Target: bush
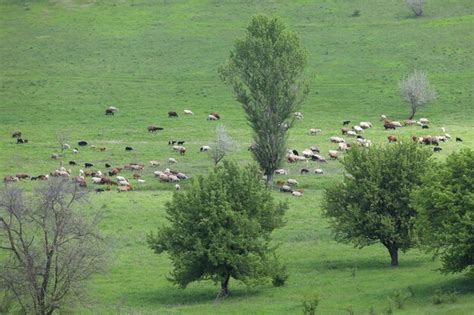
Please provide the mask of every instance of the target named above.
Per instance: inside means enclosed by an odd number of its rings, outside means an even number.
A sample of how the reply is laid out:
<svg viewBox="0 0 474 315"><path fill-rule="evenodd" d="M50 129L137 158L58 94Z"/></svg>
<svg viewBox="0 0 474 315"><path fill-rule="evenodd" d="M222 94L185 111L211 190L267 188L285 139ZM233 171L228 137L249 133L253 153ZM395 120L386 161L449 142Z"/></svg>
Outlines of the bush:
<svg viewBox="0 0 474 315"><path fill-rule="evenodd" d="M454 289L446 291L444 291L441 289L437 289L433 295L431 299L433 304L437 305L445 303L454 303L456 302L458 298L458 294L456 290Z"/></svg>
<svg viewBox="0 0 474 315"><path fill-rule="evenodd" d="M303 302L303 314L306 315L312 315L316 314L317 306L319 305L320 299L319 295L314 295L312 298Z"/></svg>
<svg viewBox="0 0 474 315"><path fill-rule="evenodd" d="M351 15L351 17L359 17L361 12L360 10L356 9L356 11L355 9Z"/></svg>

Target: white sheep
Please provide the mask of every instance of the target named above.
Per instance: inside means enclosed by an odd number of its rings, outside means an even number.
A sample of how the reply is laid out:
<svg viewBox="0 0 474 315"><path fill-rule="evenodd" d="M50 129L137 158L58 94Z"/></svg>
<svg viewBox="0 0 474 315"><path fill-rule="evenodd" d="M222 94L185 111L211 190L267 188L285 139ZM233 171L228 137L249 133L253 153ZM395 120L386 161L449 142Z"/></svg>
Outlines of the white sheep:
<svg viewBox="0 0 474 315"><path fill-rule="evenodd" d="M276 171L275 169L275 174L280 175L288 175L288 171L284 169L277 169Z"/></svg>
<svg viewBox="0 0 474 315"><path fill-rule="evenodd" d="M419 121L421 124L425 125L429 124L429 120L426 118L420 118Z"/></svg>
<svg viewBox="0 0 474 315"><path fill-rule="evenodd" d="M137 182L141 184L144 184L146 181L143 179L137 179Z"/></svg>
<svg viewBox="0 0 474 315"><path fill-rule="evenodd" d="M207 152L211 149L210 146L206 145L205 145L200 148L200 152Z"/></svg>
<svg viewBox="0 0 474 315"><path fill-rule="evenodd" d="M299 120L303 118L303 114L300 112L295 112L294 114L295 118Z"/></svg>
<svg viewBox="0 0 474 315"><path fill-rule="evenodd" d="M186 115L193 115L193 112L190 110L186 110L185 108L184 113Z"/></svg>
<svg viewBox="0 0 474 315"><path fill-rule="evenodd" d="M116 176L116 180L119 181L127 181L125 177L121 176Z"/></svg>
<svg viewBox="0 0 474 315"><path fill-rule="evenodd" d="M354 126L353 125L353 130L357 133L363 133L364 131L364 129L360 126L356 126L358 125Z"/></svg>
<svg viewBox="0 0 474 315"><path fill-rule="evenodd" d="M394 125L396 127L402 127L402 124L400 122L396 121L392 121L392 125Z"/></svg>
<svg viewBox="0 0 474 315"><path fill-rule="evenodd" d="M317 128L311 128L310 131L310 135L317 135L321 133L322 131L321 129Z"/></svg>
<svg viewBox="0 0 474 315"><path fill-rule="evenodd" d="M216 117L213 115L208 115L207 120L216 121L218 120L217 117Z"/></svg>
<svg viewBox="0 0 474 315"><path fill-rule="evenodd" d="M168 161L169 164L176 164L177 162L177 160L173 158L169 158Z"/></svg>
<svg viewBox="0 0 474 315"><path fill-rule="evenodd" d="M372 124L369 122L360 122L360 124L359 124L361 128L366 129L368 129L372 127Z"/></svg>
<svg viewBox="0 0 474 315"><path fill-rule="evenodd" d="M357 135L356 131L348 130L350 131L347 131L346 135L350 137L355 137ZM344 143L342 142L338 144Z"/></svg>
<svg viewBox="0 0 474 315"><path fill-rule="evenodd" d="M160 162L155 160L153 160L149 162L150 164L150 166L155 167L156 167L160 166Z"/></svg>
<svg viewBox="0 0 474 315"><path fill-rule="evenodd" d="M318 168L319 169L315 169L315 174L322 175L324 174L324 171L323 170Z"/></svg>
<svg viewBox="0 0 474 315"><path fill-rule="evenodd" d="M294 179L288 179L287 182L288 185L291 186L296 186L298 185L298 181Z"/></svg>
<svg viewBox="0 0 474 315"><path fill-rule="evenodd" d="M102 178L98 177L92 177L92 180L93 184L100 184L102 180Z"/></svg>
<svg viewBox="0 0 474 315"><path fill-rule="evenodd" d="M338 150L343 151L347 151L348 147L346 143L338 143Z"/></svg>
<svg viewBox="0 0 474 315"><path fill-rule="evenodd" d="M303 195L304 194L299 191L292 191L292 195L296 197L302 197Z"/></svg>
<svg viewBox="0 0 474 315"><path fill-rule="evenodd" d="M382 120L387 120L387 116L382 114L380 117L380 120L384 121Z"/></svg>
<svg viewBox="0 0 474 315"><path fill-rule="evenodd" d="M70 149L70 145L66 143L65 144L64 143L62 147L63 149L64 150L69 150Z"/></svg>
<svg viewBox="0 0 474 315"><path fill-rule="evenodd" d="M78 152L78 150L77 149L73 149L72 152L73 154L77 154Z"/></svg>
<svg viewBox="0 0 474 315"><path fill-rule="evenodd" d="M341 143L346 141L342 138L337 136L332 136L331 138L330 136L330 141L334 143Z"/></svg>
<svg viewBox="0 0 474 315"><path fill-rule="evenodd" d="M117 182L118 186L128 186L130 185L128 181L126 180L122 180Z"/></svg>
<svg viewBox="0 0 474 315"><path fill-rule="evenodd" d="M178 184L175 185L175 190L178 191L180 190L180 185Z"/></svg>

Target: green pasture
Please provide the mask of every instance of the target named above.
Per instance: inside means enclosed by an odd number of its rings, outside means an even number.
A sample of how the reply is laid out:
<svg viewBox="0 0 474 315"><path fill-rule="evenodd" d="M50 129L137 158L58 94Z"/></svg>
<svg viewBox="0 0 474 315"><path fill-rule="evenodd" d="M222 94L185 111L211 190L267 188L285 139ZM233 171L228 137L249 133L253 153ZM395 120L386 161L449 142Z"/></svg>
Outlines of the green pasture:
<svg viewBox="0 0 474 315"><path fill-rule="evenodd" d="M290 277L285 287L275 288L268 282L252 289L230 280L231 297L215 303L218 288L208 281L193 284L183 291L165 280L173 265L165 255L155 255L146 245L145 235L165 223L164 203L171 198L174 185L157 182L148 161L161 160L160 169L171 167L192 176L205 173L213 166L208 154L199 152L200 146L211 144L217 122L206 121L208 112L217 111L222 117L220 121L237 143L236 150L228 157L244 164L252 160L247 148L252 141L243 110L235 100L229 87L221 82L216 68L226 60L235 39L244 35L246 25L253 14L262 13L280 16L299 35L308 55L306 74L310 82L310 93L301 110L305 117L290 130L289 147L301 151L316 144L324 155L336 146L328 141L330 136L339 135L343 120L372 122L375 126L364 134L375 143L386 143L388 134L407 142L412 135L441 135L443 126L451 136L464 139L441 144L443 151L434 157L442 159L449 153L464 147L474 148L474 60L474 6L471 0L427 0L425 16L414 19L401 0L297 0L293 1L205 0L186 1L174 0L17 1L0 0L0 177L23 172L35 175L48 173L61 165L50 157L52 153L60 153L57 137L65 134L73 148L80 139L107 150L103 152L87 146L74 156L69 150L63 153L64 164L73 159L80 165L71 168L75 176L84 162L91 162L103 171L106 162L118 167L133 161L147 165L141 174L146 183L141 186L131 179L135 191L124 194L109 192L91 195L90 211L102 211L104 216L100 228L110 241L110 264L106 272L95 276L88 284L92 306L71 308L72 313L128 314L301 314L303 301L317 294L320 298L318 309L322 314L368 314L372 307L376 314L384 314L391 303L389 298L398 291L407 296L401 309L392 306L394 314L474 314L474 281L466 274L444 275L438 272L441 263L416 249L400 255L400 268L391 268L388 252L378 244L361 250L334 241L325 218L321 217L320 203L325 186L341 178L342 170L338 162L283 165L291 171L289 176L276 176L275 180L296 178L305 192L301 199L274 192L276 199L290 199L286 226L274 233L274 241L280 244L279 254L288 267ZM404 120L409 111L398 94L398 80L415 69L425 70L439 98L421 110L415 118L427 117L431 122L430 129L424 130L417 126L385 132L379 118L382 113L395 120ZM458 300L453 303L433 304L432 297L437 289L458 291ZM168 146L169 139L186 140L187 155L181 157ZM301 167L322 168L326 174L299 176ZM22 145L16 144L10 133L19 129L30 143ZM113 117L103 115L109 105L118 106L119 112ZM147 125L164 126L164 131L153 134L147 133ZM38 183L22 182L15 184L31 191ZM322 128L322 135L309 136L309 128ZM167 111L177 111L181 117L174 119L167 117ZM195 116L183 116L183 109L191 109ZM171 156L179 161L175 166L166 162ZM124 146L132 146L134 151L125 153ZM123 172L124 176L131 178L132 172ZM360 17L350 16L359 9Z"/></svg>

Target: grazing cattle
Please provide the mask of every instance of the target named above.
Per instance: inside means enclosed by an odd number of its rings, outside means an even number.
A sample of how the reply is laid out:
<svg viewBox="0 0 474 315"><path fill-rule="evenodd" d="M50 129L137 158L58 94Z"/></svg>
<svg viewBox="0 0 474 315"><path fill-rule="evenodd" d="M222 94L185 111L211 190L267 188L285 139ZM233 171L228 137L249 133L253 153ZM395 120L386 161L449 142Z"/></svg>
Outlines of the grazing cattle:
<svg viewBox="0 0 474 315"><path fill-rule="evenodd" d="M60 155L56 153L52 153L54 154L51 154L51 158L54 159L59 159L60 157Z"/></svg>
<svg viewBox="0 0 474 315"><path fill-rule="evenodd" d="M78 144L80 146L87 146L88 144L88 142L86 141L79 141Z"/></svg>
<svg viewBox="0 0 474 315"><path fill-rule="evenodd" d="M206 145L205 145L200 148L200 152L208 152L210 149L210 147Z"/></svg>
<svg viewBox="0 0 474 315"><path fill-rule="evenodd" d="M346 132L347 136L352 137L356 137L357 135L358 134L354 131L350 130Z"/></svg>
<svg viewBox="0 0 474 315"><path fill-rule="evenodd" d="M186 115L193 115L193 112L190 110L186 110L185 108L184 113Z"/></svg>
<svg viewBox="0 0 474 315"><path fill-rule="evenodd" d="M297 150L294 149L290 151L294 154L294 155L299 156L299 154Z"/></svg>
<svg viewBox="0 0 474 315"><path fill-rule="evenodd" d="M177 141L175 140L169 140L168 143L168 145L172 145L176 144Z"/></svg>
<svg viewBox="0 0 474 315"><path fill-rule="evenodd" d="M74 166L78 164L74 161L69 161L69 165Z"/></svg>
<svg viewBox="0 0 474 315"><path fill-rule="evenodd" d="M350 120L346 120L344 121L343 122L343 126L346 126L350 124L352 122Z"/></svg>
<svg viewBox="0 0 474 315"><path fill-rule="evenodd" d="M168 161L169 164L176 164L177 162L178 161L173 158L169 158Z"/></svg>
<svg viewBox="0 0 474 315"><path fill-rule="evenodd" d="M27 139L17 138L17 140L16 144L23 144L28 143L28 140Z"/></svg>
<svg viewBox="0 0 474 315"><path fill-rule="evenodd" d="M301 176L302 175L310 173L308 172L310 171L306 168L302 168L300 171Z"/></svg>
<svg viewBox="0 0 474 315"><path fill-rule="evenodd" d="M171 112L168 112L168 118L175 118L173 117L177 118L179 117L177 112L173 111L169 111Z"/></svg>
<svg viewBox="0 0 474 315"><path fill-rule="evenodd" d="M84 164L85 168L90 168L94 166L94 164L92 163L87 162L85 163Z"/></svg>
<svg viewBox="0 0 474 315"><path fill-rule="evenodd" d="M424 125L426 125L430 123L428 119L426 118L420 118L419 122Z"/></svg>
<svg viewBox="0 0 474 315"><path fill-rule="evenodd" d="M338 152L333 150L329 150L329 158L332 159L338 159L338 155L337 154Z"/></svg>
<svg viewBox="0 0 474 315"><path fill-rule="evenodd" d="M338 143L338 150L341 151L347 151L349 147L348 148L348 144L344 143Z"/></svg>
<svg viewBox="0 0 474 315"><path fill-rule="evenodd" d="M109 163L105 163L105 167L108 168L112 167L111 166Z"/></svg>
<svg viewBox="0 0 474 315"><path fill-rule="evenodd" d="M434 147L433 150L434 152L438 152L442 151L442 148L440 147Z"/></svg>
<svg viewBox="0 0 474 315"><path fill-rule="evenodd" d="M315 169L315 174L322 175L324 174L324 171L323 170L318 168L319 169Z"/></svg>
<svg viewBox="0 0 474 315"><path fill-rule="evenodd" d="M216 112L211 112L209 115L213 116L219 120L220 119L220 115Z"/></svg>
<svg viewBox="0 0 474 315"><path fill-rule="evenodd" d="M345 127L340 129L342 130L341 131L342 135L346 135L350 130L349 128Z"/></svg>
<svg viewBox="0 0 474 315"><path fill-rule="evenodd" d="M310 135L317 135L321 133L322 131L321 129L315 128L311 128L310 131Z"/></svg>
<svg viewBox="0 0 474 315"><path fill-rule="evenodd" d="M318 154L313 154L315 155L311 156L311 160L313 161L317 161L322 163L326 163L327 162L325 158L322 156Z"/></svg>
<svg viewBox="0 0 474 315"><path fill-rule="evenodd" d="M313 146L309 149L314 153L320 153L320 149L317 147L315 146Z"/></svg>
<svg viewBox="0 0 474 315"><path fill-rule="evenodd" d="M183 145L185 142L186 141L177 141L177 145Z"/></svg>
<svg viewBox="0 0 474 315"><path fill-rule="evenodd" d="M414 142L417 142L418 141L418 137L416 135L412 135L412 137L411 137Z"/></svg>
<svg viewBox="0 0 474 315"><path fill-rule="evenodd" d="M417 122L414 120L408 120L410 119L406 120L402 123L406 126L412 126L416 124Z"/></svg>
<svg viewBox="0 0 474 315"><path fill-rule="evenodd" d="M396 125L391 122L391 121L386 119L385 121L384 119L384 126L385 130L391 129L395 130L396 129Z"/></svg>
<svg viewBox="0 0 474 315"><path fill-rule="evenodd" d="M422 127L421 125L422 129L429 129L429 126L427 125L422 125Z"/></svg>
<svg viewBox="0 0 474 315"><path fill-rule="evenodd" d="M462 138L456 137L455 141L458 142L463 142L463 140L461 139Z"/></svg>
<svg viewBox="0 0 474 315"><path fill-rule="evenodd" d="M19 130L16 131L12 133L12 138L21 138L22 132Z"/></svg>
<svg viewBox="0 0 474 315"><path fill-rule="evenodd" d="M105 115L114 115L114 111L110 109L106 109L105 111Z"/></svg>
<svg viewBox="0 0 474 315"><path fill-rule="evenodd" d="M214 121L218 120L218 118L216 116L212 115L208 115L207 120Z"/></svg>
<svg viewBox="0 0 474 315"><path fill-rule="evenodd" d="M101 180L101 184L106 185L104 184L109 185L116 185L118 184L108 177L102 177ZM111 174L110 176L112 176Z"/></svg>
<svg viewBox="0 0 474 315"><path fill-rule="evenodd" d="M139 171L144 169L144 165L142 164L133 163L129 163L129 164L124 165L124 169L134 171Z"/></svg>
<svg viewBox="0 0 474 315"><path fill-rule="evenodd" d="M353 126L353 130L357 133L363 133L364 131L364 129L362 127L358 126Z"/></svg>
<svg viewBox="0 0 474 315"><path fill-rule="evenodd" d="M151 125L147 127L148 132L154 132L164 130L164 128L155 126L156 125Z"/></svg>
<svg viewBox="0 0 474 315"><path fill-rule="evenodd" d="M389 143L396 142L397 140L396 136L392 135L388 136L387 138L389 142Z"/></svg>
<svg viewBox="0 0 474 315"><path fill-rule="evenodd" d="M128 146L126 148L125 146L125 151L133 151L134 149L132 147Z"/></svg>

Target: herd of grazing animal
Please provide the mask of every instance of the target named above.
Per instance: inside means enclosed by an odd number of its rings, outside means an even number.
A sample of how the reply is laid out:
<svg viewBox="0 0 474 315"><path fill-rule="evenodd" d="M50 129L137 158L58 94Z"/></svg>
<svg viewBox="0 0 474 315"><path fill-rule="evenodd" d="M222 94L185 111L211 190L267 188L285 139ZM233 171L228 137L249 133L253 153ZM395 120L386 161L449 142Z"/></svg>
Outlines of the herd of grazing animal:
<svg viewBox="0 0 474 315"><path fill-rule="evenodd" d="M72 170L63 167L63 154L53 153L50 158L60 161L60 167L47 174L32 176L26 173L18 173L14 175L8 175L3 178L5 183L17 182L28 179L33 180L47 180L51 177L69 178L82 187L87 187L87 178L91 177L90 182L95 185L106 185L106 188L98 188L94 191L101 192L111 190L111 186L117 186L117 192L126 192L133 189L131 181L123 175L118 175L123 171L133 172L132 177L137 184L142 184L146 183L141 174L145 169L145 165L136 163L130 163L123 166L114 166L110 163L103 163L107 171L102 172L92 162L82 162L84 169L80 169L78 176L72 176ZM352 120L344 120L342 124L341 135L353 139L352 143L340 136L331 136L328 141L338 146L328 151L328 160L337 160L340 154L345 152L355 145L370 147L373 143L362 135L373 125L365 120L356 125L350 126ZM322 163L328 163L318 147L312 145L310 148L302 150L301 154L295 149L288 150L286 157L288 163L295 163L312 161ZM180 190L179 181L188 179L189 176L179 171L166 168L161 171L155 169L161 166L161 162L156 160L149 161L149 167L153 169L154 176L161 182L175 183L175 190ZM406 120L401 123L396 121L389 120L386 115L382 115L383 126L385 130L391 130L418 125L423 129L429 129L430 121L424 117L418 121ZM452 138L442 127L443 135L435 136L412 136L412 140L425 145L434 145L433 151L438 152L442 151L440 144ZM296 179L289 179L285 181L277 180L280 191L290 193L297 198L303 196L303 189L296 189L299 183ZM80 153L78 147L82 150L89 146L92 149L96 149L96 145L90 145L86 140L80 140L72 150L70 144L63 144L63 149L76 155ZM185 140L169 140L168 143L175 152L182 156L186 155L187 150L184 146ZM315 175L325 175L324 169L318 168L311 170L307 167L302 167L299 172L300 175L317 174ZM18 130L12 133L12 137L17 139L17 144L29 143L27 139L22 139L22 131ZM111 106L105 110L106 116L114 116L118 111L117 107ZM220 120L221 116L216 112L210 112L206 119L212 121ZM165 129L151 124L147 129L149 133L154 133ZM308 133L312 136L317 136L322 133L322 129L312 127ZM286 176L290 174L287 169L277 169L274 174ZM177 111L168 111L168 118L179 118ZM212 150L207 144L200 147L199 152L207 152ZM388 134L387 138L389 142L397 142L397 136ZM299 121L305 116L300 112L296 112L293 117ZM167 161L169 165L174 165L179 162L171 156ZM81 164L71 159L68 164L73 168ZM183 111L185 116L191 116L195 113L187 109ZM257 150L258 146L254 143L249 146L249 151ZM125 151L129 152L135 149L131 146L126 146ZM104 152L106 147L98 147L99 151ZM462 142L462 138L456 137L456 142Z"/></svg>

